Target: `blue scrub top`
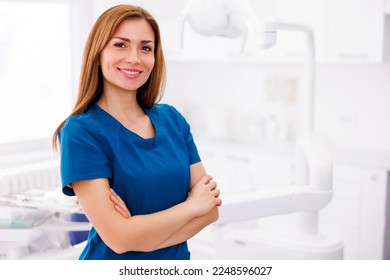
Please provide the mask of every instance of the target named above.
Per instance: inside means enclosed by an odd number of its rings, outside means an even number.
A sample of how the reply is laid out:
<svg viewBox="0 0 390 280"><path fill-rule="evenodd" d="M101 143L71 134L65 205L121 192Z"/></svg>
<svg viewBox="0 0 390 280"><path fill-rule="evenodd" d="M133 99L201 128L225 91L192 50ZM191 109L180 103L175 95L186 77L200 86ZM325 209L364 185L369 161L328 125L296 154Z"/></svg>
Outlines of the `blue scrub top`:
<svg viewBox="0 0 390 280"><path fill-rule="evenodd" d="M193 140L189 125L181 114L172 106L161 104L156 105L151 109L144 109L155 129L156 134L153 138L145 139L129 130L108 113L94 103L85 113L69 117L60 131L59 136L61 155L61 175L64 194L71 196L75 195L72 189L69 185L75 181L102 178L108 178L111 187L123 199L132 215L148 214L164 210L186 200L190 186L190 165L200 161L196 146ZM121 254L117 254L106 245L93 227L89 234L86 246L79 259L190 259L187 242L150 252L135 252L131 251Z"/></svg>

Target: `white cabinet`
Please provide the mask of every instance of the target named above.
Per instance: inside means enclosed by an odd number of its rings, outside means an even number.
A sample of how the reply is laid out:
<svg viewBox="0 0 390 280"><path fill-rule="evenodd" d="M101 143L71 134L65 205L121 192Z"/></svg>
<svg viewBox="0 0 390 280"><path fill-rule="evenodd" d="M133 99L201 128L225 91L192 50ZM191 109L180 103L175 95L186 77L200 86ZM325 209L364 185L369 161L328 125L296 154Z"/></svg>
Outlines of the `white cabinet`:
<svg viewBox="0 0 390 280"><path fill-rule="evenodd" d="M327 62L370 62L379 63L385 61L385 38L390 36L388 33L390 30L387 30L385 35L385 18L383 4L383 0L328 0L328 10L327 50Z"/></svg>

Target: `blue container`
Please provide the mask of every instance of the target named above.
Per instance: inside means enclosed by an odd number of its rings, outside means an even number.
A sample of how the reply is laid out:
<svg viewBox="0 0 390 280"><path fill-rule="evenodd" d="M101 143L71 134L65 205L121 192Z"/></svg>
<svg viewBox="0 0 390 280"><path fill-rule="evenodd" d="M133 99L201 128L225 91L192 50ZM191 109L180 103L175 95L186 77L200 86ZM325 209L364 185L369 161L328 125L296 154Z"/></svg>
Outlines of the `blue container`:
<svg viewBox="0 0 390 280"><path fill-rule="evenodd" d="M87 240L89 231L70 231L69 233L70 241L71 245L75 245ZM70 221L79 222L88 222L88 220L85 214L79 213L69 214L69 219Z"/></svg>

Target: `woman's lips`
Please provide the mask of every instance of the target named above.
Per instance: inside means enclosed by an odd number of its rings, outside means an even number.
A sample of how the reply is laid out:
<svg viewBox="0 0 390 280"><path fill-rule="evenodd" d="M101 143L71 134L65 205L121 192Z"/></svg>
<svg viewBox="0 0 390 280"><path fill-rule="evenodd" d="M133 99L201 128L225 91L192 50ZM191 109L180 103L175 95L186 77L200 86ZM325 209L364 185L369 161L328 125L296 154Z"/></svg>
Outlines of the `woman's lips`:
<svg viewBox="0 0 390 280"><path fill-rule="evenodd" d="M134 78L132 79L139 77L139 75L143 72L137 69L132 69L118 68L121 73L125 75L125 76L129 78Z"/></svg>

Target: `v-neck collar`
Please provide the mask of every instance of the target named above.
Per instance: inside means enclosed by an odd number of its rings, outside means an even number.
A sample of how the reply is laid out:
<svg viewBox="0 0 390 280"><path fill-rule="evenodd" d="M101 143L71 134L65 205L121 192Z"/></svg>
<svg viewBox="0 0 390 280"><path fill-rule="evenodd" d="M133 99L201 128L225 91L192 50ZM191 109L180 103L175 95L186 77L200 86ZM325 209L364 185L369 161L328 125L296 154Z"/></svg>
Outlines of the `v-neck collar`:
<svg viewBox="0 0 390 280"><path fill-rule="evenodd" d="M155 136L150 138L144 138L126 127L114 117L109 113L102 108L96 103L90 108L99 114L99 115L103 116L104 120L107 124L113 128L119 128L124 131L131 137L132 141L136 143L145 147L152 147L156 146L160 137L160 130L158 126L158 122L154 119L153 110L151 109L142 108L149 118L151 123L154 128L155 132Z"/></svg>

